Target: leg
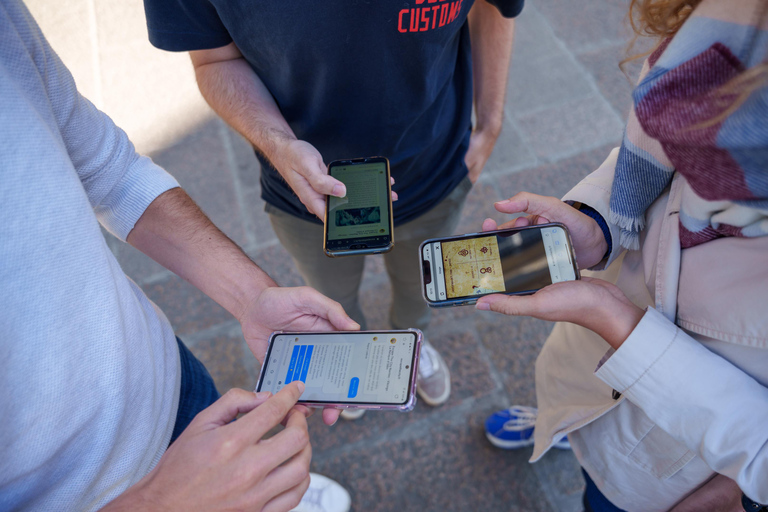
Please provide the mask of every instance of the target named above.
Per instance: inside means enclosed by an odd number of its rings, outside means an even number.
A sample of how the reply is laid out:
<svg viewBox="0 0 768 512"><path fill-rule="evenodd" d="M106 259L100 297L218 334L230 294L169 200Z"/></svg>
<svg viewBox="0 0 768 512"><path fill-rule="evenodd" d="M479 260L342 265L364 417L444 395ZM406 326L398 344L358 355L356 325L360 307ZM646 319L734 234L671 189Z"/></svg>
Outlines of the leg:
<svg viewBox="0 0 768 512"><path fill-rule="evenodd" d="M461 211L467 195L472 186L468 179L464 179L450 195L427 213L395 230L395 248L384 257L393 290L393 300L390 315L390 320L394 328L406 328L415 327L425 331L428 326L431 313L422 297L418 248L421 242L427 238L452 234L458 223ZM425 338L421 351L419 363L419 383L417 389L420 397L429 405L436 406L446 402L450 394L450 373L446 363L440 355Z"/></svg>
<svg viewBox="0 0 768 512"><path fill-rule="evenodd" d="M181 367L181 386L176 420L169 446L180 435L198 413L212 404L220 397L211 376L203 364L187 348L177 336Z"/></svg>
<svg viewBox="0 0 768 512"><path fill-rule="evenodd" d="M349 315L361 325L361 329L365 330L366 322L358 301L358 294L364 267L364 258L358 257L328 258L323 252L323 226L300 219L271 207L268 212L274 230L283 247L291 254L298 269L307 284L332 299L338 301Z"/></svg>
<svg viewBox="0 0 768 512"><path fill-rule="evenodd" d="M431 313L422 296L418 247L424 239L451 235L458 224L462 209L472 185L466 178L440 203L420 217L395 229L395 248L384 256L386 266L393 289L393 300L390 312L390 320L393 327L401 329L415 327L425 331L428 326Z"/></svg>

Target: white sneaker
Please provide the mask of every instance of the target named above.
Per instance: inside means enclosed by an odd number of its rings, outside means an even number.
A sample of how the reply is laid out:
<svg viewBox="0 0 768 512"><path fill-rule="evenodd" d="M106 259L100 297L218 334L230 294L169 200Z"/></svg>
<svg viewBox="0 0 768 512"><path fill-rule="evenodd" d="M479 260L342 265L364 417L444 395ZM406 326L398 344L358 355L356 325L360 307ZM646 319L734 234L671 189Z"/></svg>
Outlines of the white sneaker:
<svg viewBox="0 0 768 512"><path fill-rule="evenodd" d="M348 492L342 486L332 479L316 473L310 473L310 485L298 506L290 512L348 512L351 505L351 498Z"/></svg>
<svg viewBox="0 0 768 512"><path fill-rule="evenodd" d="M420 397L430 406L437 406L447 401L450 394L450 374L447 365L443 359L430 343L424 340L421 347L418 371L418 382L417 391Z"/></svg>
<svg viewBox="0 0 768 512"><path fill-rule="evenodd" d="M344 409L341 413L341 418L348 421L353 421L358 419L362 417L365 413L367 409Z"/></svg>

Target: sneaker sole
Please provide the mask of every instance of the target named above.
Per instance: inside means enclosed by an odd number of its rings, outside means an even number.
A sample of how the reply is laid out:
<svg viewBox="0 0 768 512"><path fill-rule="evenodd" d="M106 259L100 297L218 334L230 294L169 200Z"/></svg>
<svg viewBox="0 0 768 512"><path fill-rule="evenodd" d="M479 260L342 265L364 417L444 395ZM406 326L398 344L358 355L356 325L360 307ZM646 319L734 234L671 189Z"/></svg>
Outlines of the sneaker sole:
<svg viewBox="0 0 768 512"><path fill-rule="evenodd" d="M533 439L525 440L504 440L496 437L486 432L486 437L490 443L499 448L504 449L515 449L527 447L533 445Z"/></svg>

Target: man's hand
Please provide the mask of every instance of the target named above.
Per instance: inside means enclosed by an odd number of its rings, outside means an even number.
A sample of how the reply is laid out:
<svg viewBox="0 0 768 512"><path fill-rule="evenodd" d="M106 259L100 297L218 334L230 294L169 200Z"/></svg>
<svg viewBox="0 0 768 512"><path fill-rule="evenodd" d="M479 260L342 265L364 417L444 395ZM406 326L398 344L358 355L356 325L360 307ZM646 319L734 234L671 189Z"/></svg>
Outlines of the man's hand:
<svg viewBox="0 0 768 512"><path fill-rule="evenodd" d="M328 175L326 167L319 152L309 143L294 138L285 140L277 145L278 149L273 153L271 162L308 210L322 220L325 214L326 195L341 197L346 196L346 187L342 182Z"/></svg>
<svg viewBox="0 0 768 512"><path fill-rule="evenodd" d="M498 137L498 133L491 133L489 130L483 131L476 130L471 133L469 147L465 156L465 163L468 169L468 177L473 184L476 183L485 165L491 154Z"/></svg>
<svg viewBox="0 0 768 512"><path fill-rule="evenodd" d="M255 356L263 363L267 348L267 341L271 332L278 330L311 331L328 331L341 330L350 331L359 330L360 326L346 314L341 305L309 287L286 288L270 287L264 290L245 310L240 320L245 339ZM323 412L323 421L328 425L335 424L341 411L337 409L325 408Z"/></svg>
<svg viewBox="0 0 768 512"><path fill-rule="evenodd" d="M704 510L711 512L745 512L741 502L742 492L736 482L721 474L717 475L676 505L670 512L698 512Z"/></svg>
<svg viewBox="0 0 768 512"><path fill-rule="evenodd" d="M617 286L600 279L584 277L580 280L563 282L550 285L529 296L511 296L495 294L479 298L476 306L477 310L489 310L513 316L529 316L550 321L561 321L573 323L594 331L609 343L613 348L618 349L635 328L644 315L644 311L633 304Z"/></svg>
<svg viewBox="0 0 768 512"><path fill-rule="evenodd" d="M288 510L297 505L309 485L309 468L311 453L306 419L302 411L293 408L304 388L301 382L288 385L272 398L233 388L212 405L197 415L180 437L170 446L156 467L139 482L102 510L108 511L149 510L177 511L200 510L210 511L253 510L268 512ZM282 421L286 428L269 439L261 438ZM245 414L233 423L238 414Z"/></svg>
<svg viewBox="0 0 768 512"><path fill-rule="evenodd" d="M496 222L491 219L486 219L483 223L483 230L486 231L554 222L560 222L567 227L574 245L574 250L579 267L583 269L592 267L602 260L607 250L607 243L601 229L595 220L556 198L521 192L509 199L495 203L495 207L499 212L511 214L524 213L528 216L519 217L497 227Z"/></svg>

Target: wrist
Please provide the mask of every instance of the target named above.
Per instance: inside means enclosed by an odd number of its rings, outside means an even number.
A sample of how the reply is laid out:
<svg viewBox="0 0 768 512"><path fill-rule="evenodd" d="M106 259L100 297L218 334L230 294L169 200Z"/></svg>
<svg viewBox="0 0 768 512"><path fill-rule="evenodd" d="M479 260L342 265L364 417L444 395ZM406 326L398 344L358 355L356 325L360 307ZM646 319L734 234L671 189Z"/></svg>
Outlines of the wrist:
<svg viewBox="0 0 768 512"><path fill-rule="evenodd" d="M272 165L280 172L284 167L289 166L286 162L289 158L291 151L291 144L298 140L293 133L280 128L269 128L263 131L263 137L262 152Z"/></svg>
<svg viewBox="0 0 768 512"><path fill-rule="evenodd" d="M246 316L246 314L253 304L257 302L266 290L273 287L278 287L277 283L253 263L253 269L247 273L245 278L237 282L233 291L232 309L227 308L232 315L240 322L242 323Z"/></svg>
<svg viewBox="0 0 768 512"><path fill-rule="evenodd" d="M488 141L494 143L501 134L503 118L500 116L482 121L478 120L474 128L475 133L484 137Z"/></svg>
<svg viewBox="0 0 768 512"><path fill-rule="evenodd" d="M630 303L625 303L617 301L613 303L602 312L603 318L610 319L603 331L599 333L608 344L617 351L635 329L644 316L645 311Z"/></svg>

